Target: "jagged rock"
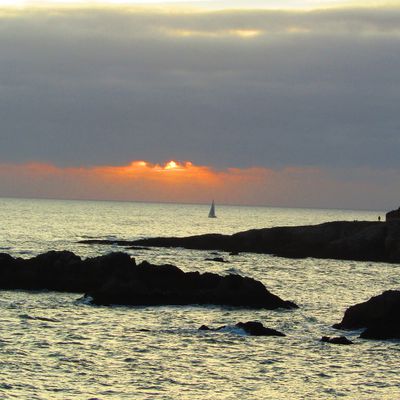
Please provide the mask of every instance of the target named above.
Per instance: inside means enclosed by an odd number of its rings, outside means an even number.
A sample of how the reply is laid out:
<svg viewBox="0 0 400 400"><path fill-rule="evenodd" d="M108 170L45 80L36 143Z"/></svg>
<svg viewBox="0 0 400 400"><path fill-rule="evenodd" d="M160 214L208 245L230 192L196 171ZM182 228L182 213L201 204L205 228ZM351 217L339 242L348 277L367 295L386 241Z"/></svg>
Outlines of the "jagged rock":
<svg viewBox="0 0 400 400"><path fill-rule="evenodd" d="M263 324L257 321L249 321L244 323L242 322L235 324L235 328L236 327L241 329L251 336L287 336L284 334L274 329L268 328L263 326ZM206 325L202 325L198 330L207 331L220 331L228 327L224 325L214 329L210 328Z"/></svg>
<svg viewBox="0 0 400 400"><path fill-rule="evenodd" d="M279 308L298 308L295 304L289 301L285 301L269 292L262 283L251 278L234 275L222 276L212 273L184 272L174 265L153 265L145 261L136 266L135 260L125 253L114 253L84 260L70 252L63 251L59 252L52 251L27 260L20 258L16 259L6 254L0 254L0 289L52 290L69 292L86 293L86 300L90 300L93 304L106 305L110 304L133 305L163 305L208 304L225 305L241 307L274 309Z"/></svg>
<svg viewBox="0 0 400 400"><path fill-rule="evenodd" d="M206 325L201 325L199 328L199 330L212 330Z"/></svg>
<svg viewBox="0 0 400 400"><path fill-rule="evenodd" d="M365 261L400 262L400 221L394 220L389 222L367 221L338 221L309 226L276 227L272 228L256 229L237 233L232 235L210 234L182 237L163 237L143 239L134 241L115 241L87 240L80 243L111 244L117 244L122 246L139 245L162 247L181 247L191 249L224 251L233 253L244 252L250 252L270 254L286 257L297 258L311 257Z"/></svg>
<svg viewBox="0 0 400 400"><path fill-rule="evenodd" d="M323 336L320 341L323 342L331 343L332 344L337 344L346 345L355 344L350 340L348 339L344 336L337 337L333 337Z"/></svg>
<svg viewBox="0 0 400 400"><path fill-rule="evenodd" d="M234 275L221 276L216 274L210 273L199 274L198 272L191 272L185 273L175 266L168 265L156 266L144 262L138 265L132 278L121 280L111 279L102 286L88 294L93 298L93 304L104 305L112 304L129 305L161 305L165 304L176 305L199 304L197 305L212 304L242 307L275 309L276 308L297 308L294 303L283 300L269 292L262 283L251 278Z"/></svg>
<svg viewBox="0 0 400 400"><path fill-rule="evenodd" d="M333 325L334 328L341 329L354 329L367 328L360 336L361 338L376 339L400 339L400 291L396 290L389 290L377 296L373 297L367 301L350 307L346 310L342 321L338 324Z"/></svg>
<svg viewBox="0 0 400 400"><path fill-rule="evenodd" d="M284 334L274 329L264 327L262 323L255 321L249 321L244 323L240 322L236 324L237 327L242 329L250 335L255 336L287 336Z"/></svg>

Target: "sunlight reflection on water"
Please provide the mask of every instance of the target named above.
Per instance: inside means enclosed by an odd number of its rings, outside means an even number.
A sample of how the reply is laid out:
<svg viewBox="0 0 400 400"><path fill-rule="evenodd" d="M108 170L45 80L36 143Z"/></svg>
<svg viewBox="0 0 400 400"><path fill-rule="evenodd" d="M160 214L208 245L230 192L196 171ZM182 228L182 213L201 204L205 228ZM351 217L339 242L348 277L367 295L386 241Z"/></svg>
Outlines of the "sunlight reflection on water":
<svg viewBox="0 0 400 400"><path fill-rule="evenodd" d="M294 311L244 310L216 307L94 307L74 302L80 296L72 294L48 293L1 292L0 299L2 322L0 329L0 397L28 399L87 399L94 397L105 399L255 399L326 399L340 397L355 399L390 399L400 397L398 370L399 342L365 341L357 338L357 331L345 334L357 343L353 346L333 346L318 342L322 335L339 335L330 325L340 320L346 307L364 300L387 289L398 287L398 266L388 264L306 259L294 260L255 254L223 255L228 264L205 261L210 252L176 249L129 250L140 261L146 259L155 263L173 263L185 270L211 271L224 274L234 271L260 280L274 293L298 303L302 308ZM217 206L218 219L207 219L208 206L156 204L0 199L0 251L26 257L52 249L69 249L85 257L121 249L109 246L86 246L75 243L82 238L111 237L129 239L150 236L184 235L211 232L230 233L256 227L310 224L333 220L376 220L379 213L332 210L313 210ZM212 326L229 325L248 320L259 320L265 325L285 332L287 337L248 337L229 332L201 332L196 329L203 324ZM27 317L45 317L49 321Z"/></svg>

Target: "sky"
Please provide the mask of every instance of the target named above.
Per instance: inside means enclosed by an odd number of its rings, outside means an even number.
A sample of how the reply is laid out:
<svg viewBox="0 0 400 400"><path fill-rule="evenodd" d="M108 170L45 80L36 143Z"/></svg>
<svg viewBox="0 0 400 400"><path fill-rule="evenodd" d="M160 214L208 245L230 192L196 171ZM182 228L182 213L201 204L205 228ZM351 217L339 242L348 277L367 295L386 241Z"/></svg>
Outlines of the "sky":
<svg viewBox="0 0 400 400"><path fill-rule="evenodd" d="M144 1L20 1L3 0L0 4L0 196L207 203L214 199L219 203L275 206L370 209L383 210L400 206L400 6L399 2L325 0L178 2Z"/></svg>

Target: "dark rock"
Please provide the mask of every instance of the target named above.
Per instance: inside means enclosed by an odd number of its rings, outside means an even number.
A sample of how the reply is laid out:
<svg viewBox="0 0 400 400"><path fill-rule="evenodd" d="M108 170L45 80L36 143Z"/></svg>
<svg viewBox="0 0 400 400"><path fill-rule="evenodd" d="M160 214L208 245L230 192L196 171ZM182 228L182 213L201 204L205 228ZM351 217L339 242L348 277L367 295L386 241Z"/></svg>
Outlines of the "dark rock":
<svg viewBox="0 0 400 400"><path fill-rule="evenodd" d="M206 258L205 261L211 261L224 263L228 262L226 261L221 257L215 257L213 258Z"/></svg>
<svg viewBox="0 0 400 400"><path fill-rule="evenodd" d="M201 274L197 273L185 273L175 266L168 265L156 266L144 262L138 265L132 278L122 280L110 279L103 285L88 294L93 298L93 303L99 305L119 304L124 305L165 305L212 304L252 308L265 308L269 309L282 308L297 308L294 303L283 300L269 292L262 283L253 279L236 275L222 276L210 273Z"/></svg>
<svg viewBox="0 0 400 400"><path fill-rule="evenodd" d="M69 292L86 293L84 300L100 305L116 304L125 305L164 305L211 304L241 307L274 309L279 308L298 308L295 304L289 301L285 301L269 292L262 283L253 279L236 275L221 276L216 274L193 272L185 273L174 265L153 265L145 261L136 266L135 260L125 253L114 253L84 260L70 252L56 252L52 251L27 260L14 258L0 253L0 289L48 290Z"/></svg>
<svg viewBox="0 0 400 400"><path fill-rule="evenodd" d="M400 206L397 210L393 210L387 213L386 214L386 221L399 221L400 219Z"/></svg>
<svg viewBox="0 0 400 400"><path fill-rule="evenodd" d="M400 339L400 324L396 323L390 324L385 325L380 325L370 326L366 329L360 334L360 338L366 339L383 340L396 339Z"/></svg>
<svg viewBox="0 0 400 400"><path fill-rule="evenodd" d="M255 336L287 336L284 334L274 329L264 327L262 323L255 321L250 321L244 323L240 322L236 324L237 327L242 329L247 333L250 335Z"/></svg>
<svg viewBox="0 0 400 400"><path fill-rule="evenodd" d="M338 324L333 325L334 328L341 329L354 329L367 328L359 337L371 339L400 339L400 291L396 290L389 290L377 296L373 297L367 301L350 307L346 310L342 321Z"/></svg>
<svg viewBox="0 0 400 400"><path fill-rule="evenodd" d="M222 325L224 326L221 326L215 329L210 329L213 330L219 331L224 329L228 327L226 325Z"/></svg>
<svg viewBox="0 0 400 400"><path fill-rule="evenodd" d="M202 325L197 329L200 330L208 330L206 331L211 330L207 325Z"/></svg>
<svg viewBox="0 0 400 400"><path fill-rule="evenodd" d="M355 344L350 340L348 339L344 336L336 337L332 337L324 336L321 338L321 342L325 342L333 344L337 344L346 345Z"/></svg>
<svg viewBox="0 0 400 400"><path fill-rule="evenodd" d="M235 327L239 328L243 330L251 336L287 336L284 334L274 329L264 327L262 323L255 321L249 321L244 323L242 322L235 324ZM219 331L225 329L226 327L225 325L217 328L212 329L205 325L202 325L198 330L209 331Z"/></svg>
<svg viewBox="0 0 400 400"><path fill-rule="evenodd" d="M13 257L11 255L4 253L0 253L0 265L4 267L10 265L15 261Z"/></svg>
<svg viewBox="0 0 400 400"><path fill-rule="evenodd" d="M51 251L27 260L19 258L16 259L4 256L0 257L0 289L17 289L40 290L46 289L50 290L69 291L74 292L73 288L78 282L75 281L75 269L81 267L81 258L72 253L67 251Z"/></svg>
<svg viewBox="0 0 400 400"><path fill-rule="evenodd" d="M276 227L272 228L256 229L237 233L232 235L210 234L182 237L163 237L143 239L134 241L83 241L89 243L117 244L122 246L133 245L139 245L161 247L181 247L189 249L226 251L231 253L248 252L271 254L284 257L297 258L311 257L365 261L400 262L400 221L395 220L387 222L369 221L338 221L309 226Z"/></svg>
<svg viewBox="0 0 400 400"><path fill-rule="evenodd" d="M137 246L131 246L127 247L127 249L132 250L150 250L150 248L149 247Z"/></svg>
<svg viewBox="0 0 400 400"><path fill-rule="evenodd" d="M240 254L240 253L236 251L232 251L228 254L231 256L236 256Z"/></svg>

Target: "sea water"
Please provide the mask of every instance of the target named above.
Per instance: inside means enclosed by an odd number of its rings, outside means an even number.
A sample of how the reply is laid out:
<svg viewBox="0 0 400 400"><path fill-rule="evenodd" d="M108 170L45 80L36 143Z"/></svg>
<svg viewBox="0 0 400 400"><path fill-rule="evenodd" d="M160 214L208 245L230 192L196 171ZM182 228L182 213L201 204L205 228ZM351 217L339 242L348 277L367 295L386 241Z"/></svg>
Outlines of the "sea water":
<svg viewBox="0 0 400 400"><path fill-rule="evenodd" d="M158 264L171 263L186 271L215 272L221 274L237 273L261 280L271 292L297 303L301 308L292 311L247 310L216 306L110 307L94 307L77 300L80 295L50 292L0 291L0 399L252 399L400 399L399 341L373 341L358 339L359 332L344 332L355 344L351 346L337 346L319 342L320 337L345 334L330 327L340 321L346 308L389 289L399 289L399 266L395 264L311 259L296 260L257 254L244 253L234 256L219 252L229 263L206 262L215 252L178 249L159 249L125 250L139 262L145 260ZM91 238L110 239L133 239L156 236L182 236L214 232L228 234L253 228L313 224L335 220L376 220L383 212L220 206L216 208L218 219L207 218L209 206L200 205L0 199L0 251L25 258L50 250L70 250L84 258L124 250L117 246L89 245L78 244L79 240ZM217 327L256 319L266 326L283 331L287 337L249 337L233 328L218 332L198 331L201 324Z"/></svg>

